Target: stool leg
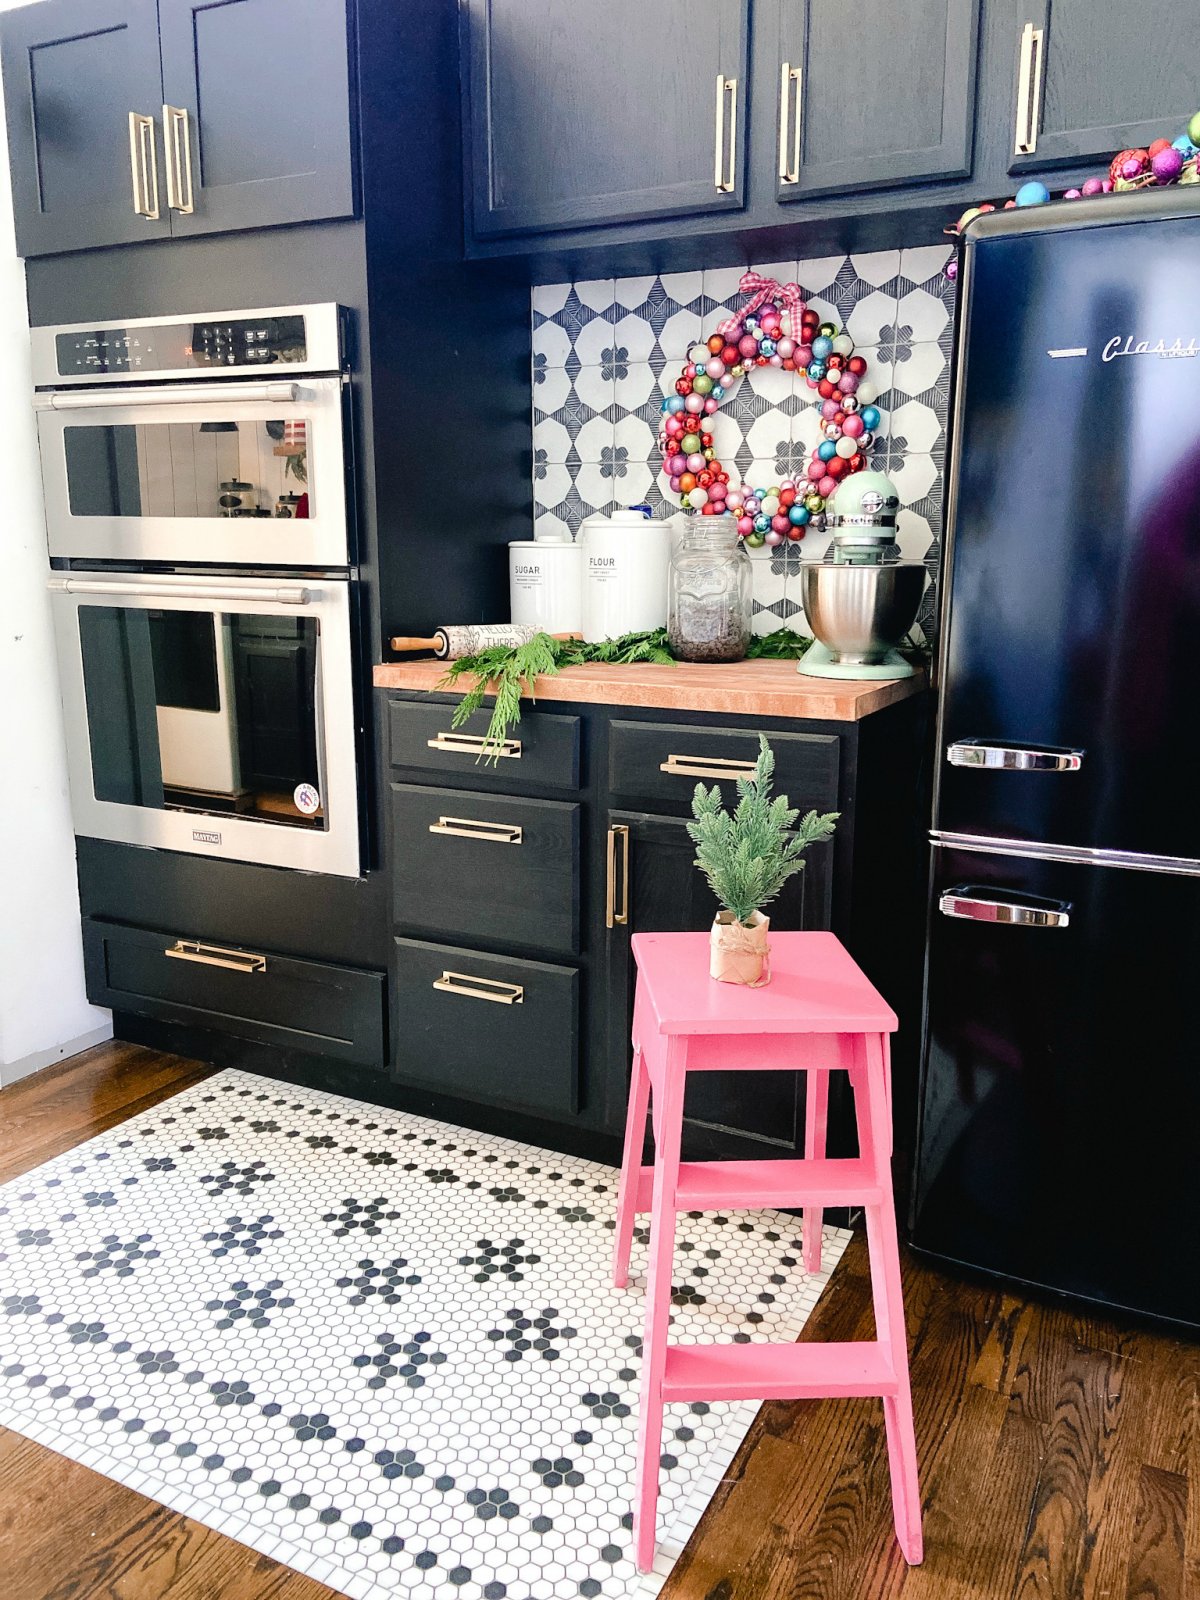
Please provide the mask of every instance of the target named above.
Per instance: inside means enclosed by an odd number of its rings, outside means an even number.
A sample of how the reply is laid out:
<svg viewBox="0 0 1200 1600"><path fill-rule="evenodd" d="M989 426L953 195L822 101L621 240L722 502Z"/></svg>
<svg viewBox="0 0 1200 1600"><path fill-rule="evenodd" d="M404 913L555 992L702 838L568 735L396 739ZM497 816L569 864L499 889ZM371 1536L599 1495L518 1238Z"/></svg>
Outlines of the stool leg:
<svg viewBox="0 0 1200 1600"><path fill-rule="evenodd" d="M668 1042L666 1066L662 1076L662 1094L654 1093L659 1116L655 1157L644 1340L643 1344L637 1460L636 1505L634 1521L637 1569L644 1574L652 1569L656 1540L656 1520L663 1412L662 1389L670 1324L676 1196L681 1138L686 1046L673 1039Z"/></svg>
<svg viewBox="0 0 1200 1600"><path fill-rule="evenodd" d="M907 1564L919 1565L923 1558L922 1519L897 1230L890 1186L890 1126L886 1077L887 1057L880 1036L866 1037L867 1071L865 1085L860 1078L854 1089L860 1129L860 1146L865 1148L885 1188L883 1201L865 1209L877 1339L888 1346L892 1370L898 1382L897 1394L883 1398L896 1535ZM865 1089L866 1117L862 1115L860 1096Z"/></svg>
<svg viewBox="0 0 1200 1600"><path fill-rule="evenodd" d="M805 1160L821 1159L825 1156L829 1083L829 1073L810 1068L806 1075ZM805 1271L812 1273L820 1272L822 1263L822 1243L823 1209L818 1206L807 1206L803 1214L803 1263Z"/></svg>
<svg viewBox="0 0 1200 1600"><path fill-rule="evenodd" d="M617 1203L616 1228L613 1257L613 1283L618 1288L627 1287L629 1259L637 1212L637 1201L642 1162L649 1092L649 1076L642 1050L637 1046L634 1053L624 1143L624 1149Z"/></svg>

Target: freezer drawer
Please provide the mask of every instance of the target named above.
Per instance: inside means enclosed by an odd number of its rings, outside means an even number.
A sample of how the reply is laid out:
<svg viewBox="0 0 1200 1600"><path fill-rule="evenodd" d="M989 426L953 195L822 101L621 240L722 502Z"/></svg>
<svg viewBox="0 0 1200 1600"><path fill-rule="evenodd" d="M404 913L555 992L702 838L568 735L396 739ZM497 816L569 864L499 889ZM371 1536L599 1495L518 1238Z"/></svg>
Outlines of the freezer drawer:
<svg viewBox="0 0 1200 1600"><path fill-rule="evenodd" d="M931 879L925 1047L912 1239L919 1249L995 1274L1150 1314L1200 1325L1200 1280L1193 1269L1200 1214L1195 1147L1200 1126L1200 1045L1190 1003L1200 963L1200 877L1038 861L953 849L934 849Z"/></svg>

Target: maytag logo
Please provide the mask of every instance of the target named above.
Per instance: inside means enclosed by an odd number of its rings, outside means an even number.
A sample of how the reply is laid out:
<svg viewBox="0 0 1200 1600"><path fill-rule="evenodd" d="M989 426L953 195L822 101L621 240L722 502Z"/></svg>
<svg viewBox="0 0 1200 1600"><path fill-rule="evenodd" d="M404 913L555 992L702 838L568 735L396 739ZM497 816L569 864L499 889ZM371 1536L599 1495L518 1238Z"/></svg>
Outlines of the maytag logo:
<svg viewBox="0 0 1200 1600"><path fill-rule="evenodd" d="M1134 340L1133 336L1128 335L1123 338L1115 336L1104 345L1101 358L1106 363L1127 356L1155 356L1167 359L1195 358L1200 353L1200 345L1193 336L1185 346L1178 337L1169 345L1161 338L1153 343L1147 340Z"/></svg>
<svg viewBox="0 0 1200 1600"><path fill-rule="evenodd" d="M222 834L218 832L199 830L193 830L192 837L195 842L217 845L222 844Z"/></svg>

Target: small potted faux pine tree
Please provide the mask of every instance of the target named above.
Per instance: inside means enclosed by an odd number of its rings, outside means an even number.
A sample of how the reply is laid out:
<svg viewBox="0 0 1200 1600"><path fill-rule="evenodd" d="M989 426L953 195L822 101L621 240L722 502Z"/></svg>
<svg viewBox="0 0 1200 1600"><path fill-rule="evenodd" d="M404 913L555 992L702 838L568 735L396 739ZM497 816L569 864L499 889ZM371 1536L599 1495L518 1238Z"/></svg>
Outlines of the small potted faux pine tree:
<svg viewBox="0 0 1200 1600"><path fill-rule="evenodd" d="M696 786L691 807L695 820L686 826L697 849L696 861L722 907L712 926L710 941L710 975L714 980L758 987L770 981L768 918L761 909L775 899L787 881L806 865L801 858L808 846L831 837L839 814L809 812L797 825L800 810L789 807L787 796L770 797L775 756L763 735L753 777L737 779L738 802L732 813L723 807L719 787Z"/></svg>

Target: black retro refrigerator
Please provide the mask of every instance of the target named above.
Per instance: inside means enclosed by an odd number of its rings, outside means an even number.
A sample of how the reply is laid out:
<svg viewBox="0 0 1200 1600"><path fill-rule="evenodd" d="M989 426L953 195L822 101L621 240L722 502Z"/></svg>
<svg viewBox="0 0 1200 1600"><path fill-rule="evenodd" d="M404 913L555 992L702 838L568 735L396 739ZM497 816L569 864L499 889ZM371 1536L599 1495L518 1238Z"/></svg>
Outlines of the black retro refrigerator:
<svg viewBox="0 0 1200 1600"><path fill-rule="evenodd" d="M919 1140L911 1219L913 1245L936 1258L1110 1306L1200 1326L1200 194L1183 188L993 214L971 227L960 264L959 344L948 512Z"/></svg>

